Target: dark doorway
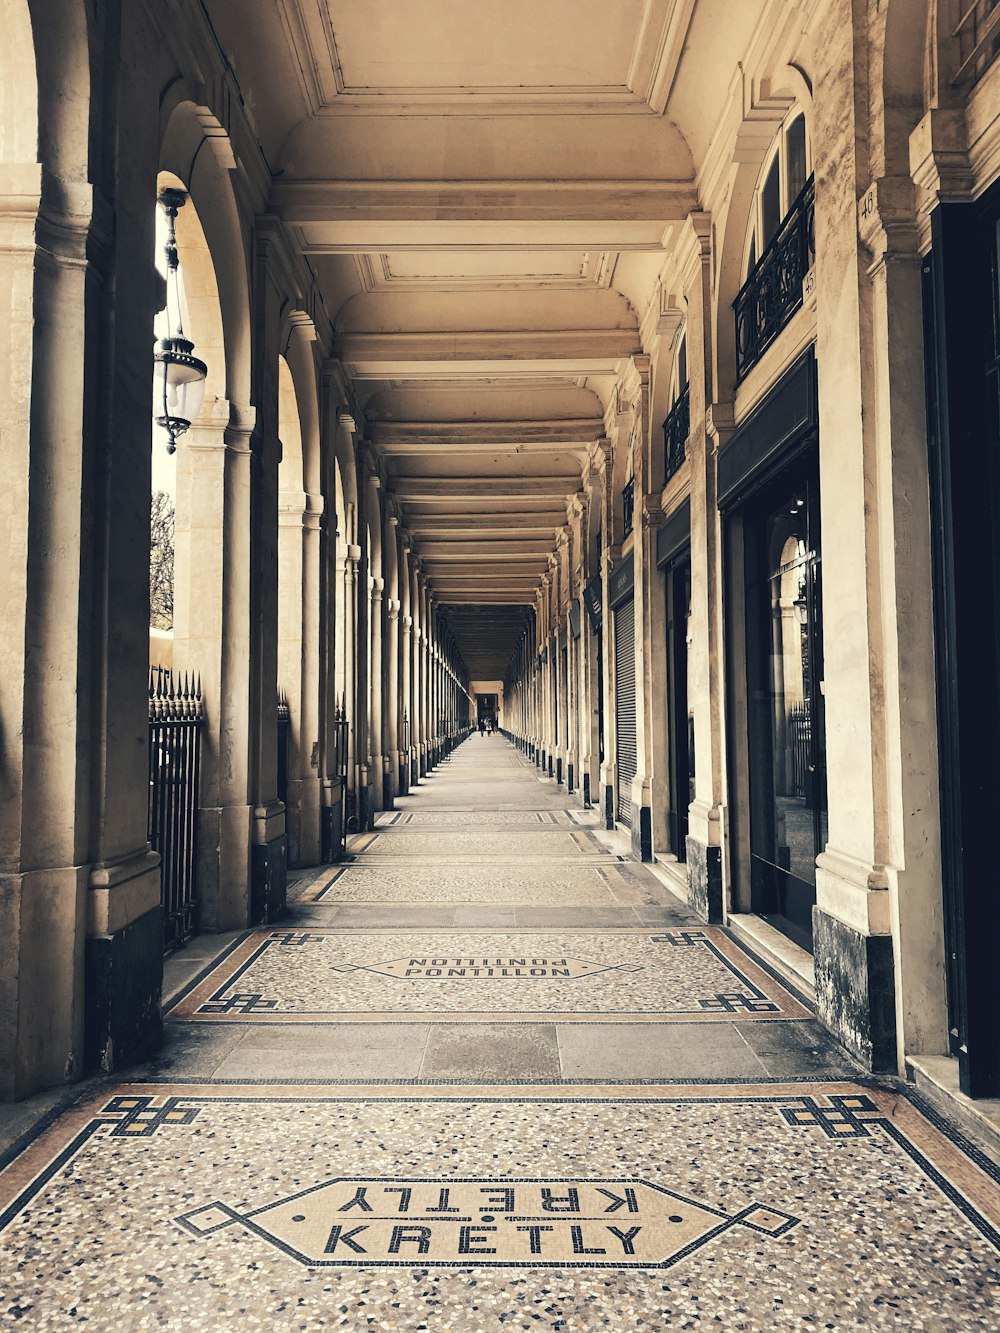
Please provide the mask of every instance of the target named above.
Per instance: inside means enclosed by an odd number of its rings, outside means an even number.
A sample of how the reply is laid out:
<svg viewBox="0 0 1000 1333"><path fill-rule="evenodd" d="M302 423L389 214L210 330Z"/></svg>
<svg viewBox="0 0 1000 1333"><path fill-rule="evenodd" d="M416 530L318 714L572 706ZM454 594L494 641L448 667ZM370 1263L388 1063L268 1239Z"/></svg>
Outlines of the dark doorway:
<svg viewBox="0 0 1000 1333"><path fill-rule="evenodd" d="M616 748L617 788L617 818L626 824L631 825L632 813L632 783L637 771L637 730L636 707L634 603L631 597L616 608L614 615Z"/></svg>
<svg viewBox="0 0 1000 1333"><path fill-rule="evenodd" d="M781 475L745 507L743 516L746 568L746 646L749 711L750 847L752 907L805 948L812 949L812 909L816 900L816 857L826 844L828 830L823 691L823 665L818 476L814 460Z"/></svg>
<svg viewBox="0 0 1000 1333"><path fill-rule="evenodd" d="M957 1057L961 1089L970 1096L1000 1096L1000 900L996 870L996 830L1000 814L1000 256L1000 187L994 187L976 203L942 203L932 212L932 247L924 266L925 336L933 530L935 539L934 582L944 896L951 1051Z"/></svg>
<svg viewBox="0 0 1000 1333"><path fill-rule="evenodd" d="M668 677L667 681L669 778L668 833L670 849L680 862L685 861L689 806L694 797L694 727L688 701L688 631L691 603L691 566L689 553L676 560L666 571Z"/></svg>

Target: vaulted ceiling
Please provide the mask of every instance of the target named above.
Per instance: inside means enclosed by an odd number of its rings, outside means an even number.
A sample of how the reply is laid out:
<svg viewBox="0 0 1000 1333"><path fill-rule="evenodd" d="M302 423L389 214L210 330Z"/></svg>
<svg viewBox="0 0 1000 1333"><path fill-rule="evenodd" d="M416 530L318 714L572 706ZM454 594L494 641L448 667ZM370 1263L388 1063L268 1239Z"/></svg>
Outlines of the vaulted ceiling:
<svg viewBox="0 0 1000 1333"><path fill-rule="evenodd" d="M501 677L581 476L586 449L603 434L604 409L620 362L641 349L638 331L675 225L696 205L695 170L739 59L763 10L763 0L421 0L257 0L248 23L246 0L206 0L211 19L236 72L274 175L273 204L314 269L337 335L335 351L351 380L426 572L479 677Z"/></svg>

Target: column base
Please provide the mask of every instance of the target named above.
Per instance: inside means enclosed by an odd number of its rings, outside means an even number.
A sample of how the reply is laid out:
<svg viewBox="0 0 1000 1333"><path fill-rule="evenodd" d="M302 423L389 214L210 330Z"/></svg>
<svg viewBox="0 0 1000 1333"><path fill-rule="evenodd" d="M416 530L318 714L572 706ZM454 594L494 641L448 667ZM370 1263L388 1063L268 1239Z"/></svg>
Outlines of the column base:
<svg viewBox="0 0 1000 1333"><path fill-rule="evenodd" d="M643 862L651 862L653 858L652 845L651 818L651 807L640 805L633 805L631 828L631 843L633 855Z"/></svg>
<svg viewBox="0 0 1000 1333"><path fill-rule="evenodd" d="M855 1056L874 1073L898 1073L893 946L890 935L865 935L815 906L813 912L813 935L817 1005L819 1017Z"/></svg>
<svg viewBox="0 0 1000 1333"><path fill-rule="evenodd" d="M287 877L287 837L283 833L265 843L254 843L251 849L250 921L253 925L273 922L284 914L286 907Z"/></svg>
<svg viewBox="0 0 1000 1333"><path fill-rule="evenodd" d="M321 856L324 863L334 863L342 858L344 851L344 802L342 797L323 808L322 815L322 843Z"/></svg>
<svg viewBox="0 0 1000 1333"><path fill-rule="evenodd" d="M689 834L685 841L685 852L687 864L688 898L691 909L710 925L723 923L723 885L721 848L717 846L708 846Z"/></svg>
<svg viewBox="0 0 1000 1333"><path fill-rule="evenodd" d="M604 790L604 814L605 826L607 830L613 830L615 826L614 807L614 788L613 784L606 784Z"/></svg>
<svg viewBox="0 0 1000 1333"><path fill-rule="evenodd" d="M84 1046L85 1062L87 1070L108 1073L147 1057L158 1047L162 1035L161 1002L163 966L163 925L161 907L157 906L110 934L88 937L85 948L85 1007Z"/></svg>
<svg viewBox="0 0 1000 1333"><path fill-rule="evenodd" d="M556 759L555 766L555 774L557 783L562 784L563 780L563 762L561 757Z"/></svg>
<svg viewBox="0 0 1000 1333"><path fill-rule="evenodd" d="M554 766L553 757L550 753L547 757L547 772L550 779L554 776Z"/></svg>
<svg viewBox="0 0 1000 1333"><path fill-rule="evenodd" d="M395 783L393 773L383 773L382 796L383 808L387 810L394 808L395 792Z"/></svg>
<svg viewBox="0 0 1000 1333"><path fill-rule="evenodd" d="M590 807L591 803L591 787L590 772L584 771L582 779L582 800L584 807Z"/></svg>
<svg viewBox="0 0 1000 1333"><path fill-rule="evenodd" d="M574 780L575 776L574 771L574 766L572 762L567 762L567 792L571 795L574 791Z"/></svg>
<svg viewBox="0 0 1000 1333"><path fill-rule="evenodd" d="M366 782L359 785L358 792L358 831L373 831L374 827L375 807L375 789L374 782Z"/></svg>

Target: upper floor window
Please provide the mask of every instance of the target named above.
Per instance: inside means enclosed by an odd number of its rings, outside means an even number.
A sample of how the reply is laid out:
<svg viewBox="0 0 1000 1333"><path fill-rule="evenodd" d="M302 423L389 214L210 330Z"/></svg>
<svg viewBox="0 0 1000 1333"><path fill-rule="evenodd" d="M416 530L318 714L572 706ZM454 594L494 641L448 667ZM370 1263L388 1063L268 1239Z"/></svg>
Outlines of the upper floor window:
<svg viewBox="0 0 1000 1333"><path fill-rule="evenodd" d="M682 331L677 343L672 370L670 395L671 407L663 424L665 482L684 464L686 444L690 429L689 389L686 340L686 331Z"/></svg>
<svg viewBox="0 0 1000 1333"><path fill-rule="evenodd" d="M955 31L959 49L959 67L952 82L956 85L977 82L1000 54L1000 0L974 0L966 6Z"/></svg>
<svg viewBox="0 0 1000 1333"><path fill-rule="evenodd" d="M753 203L744 254L744 284L735 300L738 380L749 371L802 303L802 281L814 261L814 206L811 156L805 116L800 110L793 111L782 126L763 169Z"/></svg>

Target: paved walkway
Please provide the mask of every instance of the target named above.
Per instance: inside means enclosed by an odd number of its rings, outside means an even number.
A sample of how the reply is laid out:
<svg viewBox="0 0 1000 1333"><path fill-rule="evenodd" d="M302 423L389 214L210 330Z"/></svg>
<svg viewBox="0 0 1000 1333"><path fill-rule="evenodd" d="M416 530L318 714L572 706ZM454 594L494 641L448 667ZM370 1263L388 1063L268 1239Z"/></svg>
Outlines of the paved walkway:
<svg viewBox="0 0 1000 1333"><path fill-rule="evenodd" d="M281 927L200 939L169 963L173 992L163 1055L128 1081L88 1083L73 1104L13 1144L0 1177L0 1318L37 1328L321 1328L425 1330L555 1329L997 1329L1000 1176L984 1157L933 1119L901 1085L864 1079L826 1036L804 1002L719 930L693 919L650 870L616 855L606 834L501 738L473 736L370 834L352 837L347 864L301 875Z"/></svg>

